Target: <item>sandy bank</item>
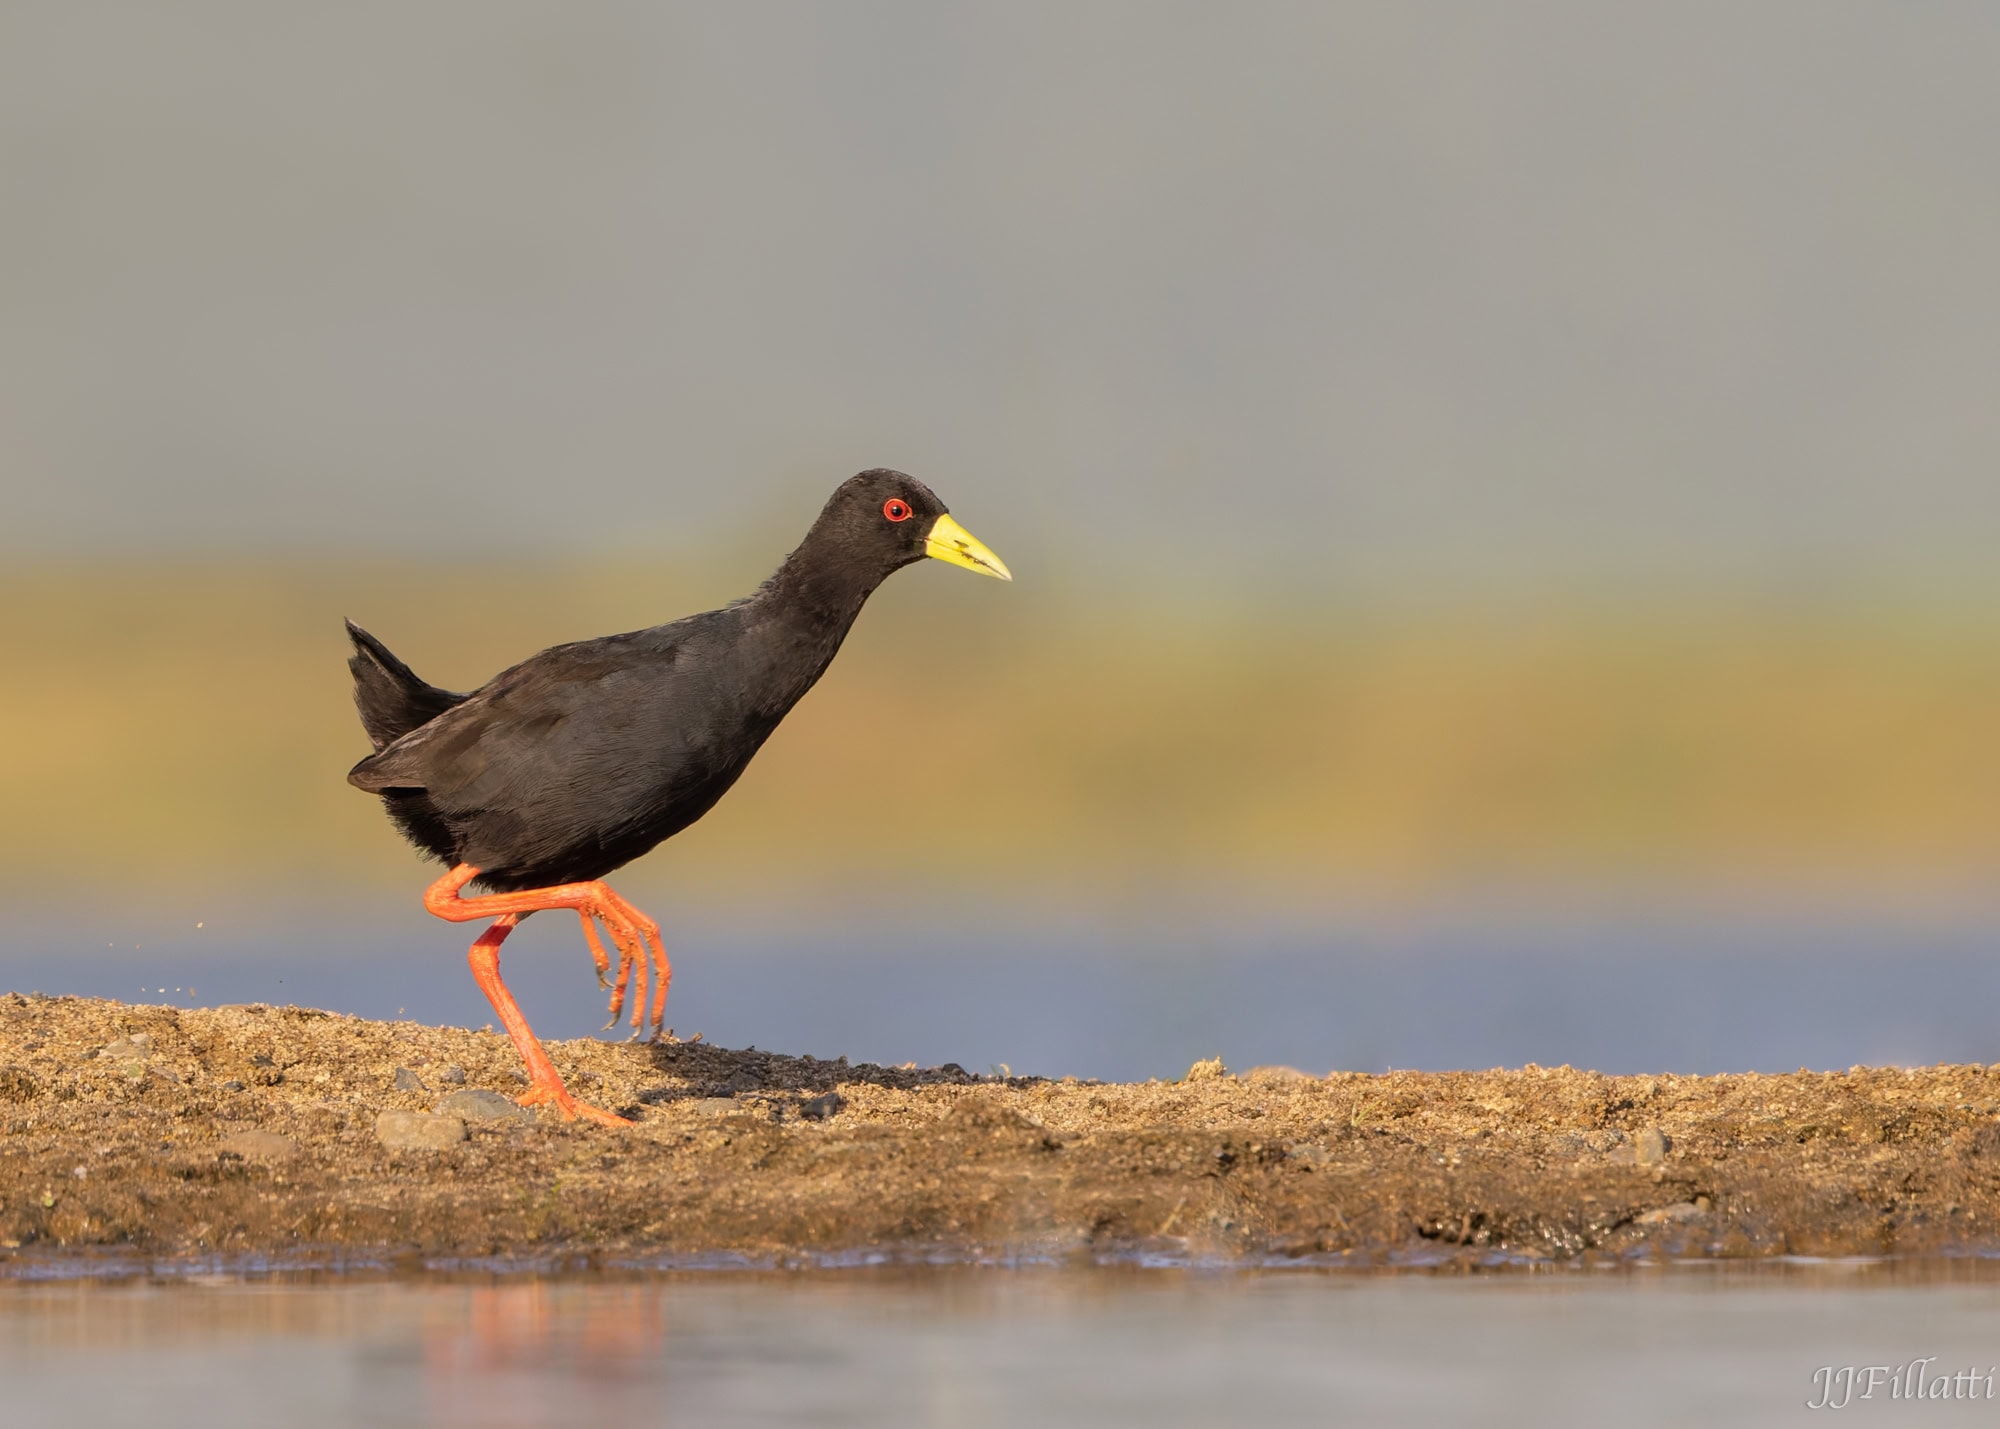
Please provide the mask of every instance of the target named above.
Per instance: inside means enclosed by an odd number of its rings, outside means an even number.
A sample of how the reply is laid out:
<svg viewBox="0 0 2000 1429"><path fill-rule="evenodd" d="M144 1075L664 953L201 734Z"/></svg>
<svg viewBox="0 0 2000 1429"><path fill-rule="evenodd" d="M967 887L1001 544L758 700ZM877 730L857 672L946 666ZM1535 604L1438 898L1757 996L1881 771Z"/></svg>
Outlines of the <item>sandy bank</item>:
<svg viewBox="0 0 2000 1429"><path fill-rule="evenodd" d="M255 1006L196 1011L0 993L0 1271L108 1250L135 1256L602 1256L609 1260L839 1257L873 1250L914 1257L1159 1254L1212 1259L1281 1258L1341 1264L1594 1262L1651 1256L1926 1255L2000 1247L2000 1070L1974 1066L1711 1077L1601 1075L1569 1068L1314 1077L1279 1068L1232 1075L1208 1065L1181 1082L1132 1085L973 1076L957 1068L886 1068L692 1044L551 1043L552 1058L579 1094L637 1118L629 1133L517 1114L480 1090L519 1091L512 1047L498 1034Z"/></svg>

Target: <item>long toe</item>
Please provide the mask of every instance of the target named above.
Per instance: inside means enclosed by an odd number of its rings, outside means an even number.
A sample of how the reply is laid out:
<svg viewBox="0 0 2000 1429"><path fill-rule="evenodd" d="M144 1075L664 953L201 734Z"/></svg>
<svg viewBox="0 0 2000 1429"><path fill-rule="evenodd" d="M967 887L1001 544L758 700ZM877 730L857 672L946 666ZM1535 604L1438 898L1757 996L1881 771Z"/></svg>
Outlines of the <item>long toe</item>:
<svg viewBox="0 0 2000 1429"><path fill-rule="evenodd" d="M518 1105L533 1107L546 1104L553 1107L565 1121L582 1119L613 1127L629 1127L634 1124L628 1119L606 1110L576 1099L563 1086L540 1084L532 1087L516 1099Z"/></svg>

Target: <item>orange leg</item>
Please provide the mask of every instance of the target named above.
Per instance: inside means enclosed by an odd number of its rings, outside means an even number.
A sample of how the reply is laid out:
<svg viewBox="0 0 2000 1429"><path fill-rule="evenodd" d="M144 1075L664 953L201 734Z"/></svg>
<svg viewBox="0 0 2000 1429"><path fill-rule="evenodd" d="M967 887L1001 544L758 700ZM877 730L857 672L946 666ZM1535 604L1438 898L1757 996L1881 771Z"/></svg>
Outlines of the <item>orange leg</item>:
<svg viewBox="0 0 2000 1429"><path fill-rule="evenodd" d="M610 1003L610 1024L614 1026L622 1012L630 970L637 968L638 1003L634 1008L633 1037L641 1036L646 1005L646 955L650 951L657 976L650 1009L652 1038L659 1041L663 1034L664 1009L671 979L671 967L657 923L599 880L515 893L461 897L458 892L477 875L477 868L462 864L427 888L424 905L435 915L454 921L465 921L511 911L523 914L544 909L571 908L583 921L601 986L610 963L588 920L602 921L620 950L620 970Z"/></svg>
<svg viewBox="0 0 2000 1429"><path fill-rule="evenodd" d="M580 1102L571 1097L499 974L499 948L524 915L509 913L500 915L473 943L467 957L474 976L505 1025L530 1073L531 1089L517 1100L525 1106L551 1101L567 1120L580 1115L609 1124L630 1125L624 1118Z"/></svg>
<svg viewBox="0 0 2000 1429"><path fill-rule="evenodd" d="M619 995L614 997L614 1020L622 995L627 966L637 965L642 1005L646 974L643 934L632 918L638 911L600 882L577 883L521 892L461 897L460 890L478 874L472 865L460 865L425 890L426 910L449 921L460 922L492 917L496 921L473 944L467 956L471 970L509 1032L530 1073L531 1089L518 1099L523 1106L551 1102L566 1120L581 1116L609 1125L630 1125L625 1119L572 1098L500 977L498 948L522 917L537 910L567 908L603 922L621 948ZM664 949L658 949L663 984L656 1004L663 1012L665 970ZM602 960L603 952L592 938L594 954Z"/></svg>

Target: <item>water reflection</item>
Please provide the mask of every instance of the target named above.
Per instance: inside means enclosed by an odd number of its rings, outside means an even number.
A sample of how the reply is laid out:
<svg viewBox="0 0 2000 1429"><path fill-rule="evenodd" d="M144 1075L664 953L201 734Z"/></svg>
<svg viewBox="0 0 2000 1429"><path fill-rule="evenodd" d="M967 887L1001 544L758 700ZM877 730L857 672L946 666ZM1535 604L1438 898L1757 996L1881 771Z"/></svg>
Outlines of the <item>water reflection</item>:
<svg viewBox="0 0 2000 1429"><path fill-rule="evenodd" d="M0 1283L0 1421L10 1425L543 1426L639 1415L646 1423L899 1425L1495 1424L1768 1424L1807 1420L1815 1369L1935 1356L1939 1367L1989 1369L2000 1341L2000 1274L1983 1261L1912 1268L1889 1264L1467 1279L1137 1271L941 1271L546 1279L429 1277L365 1280L306 1275L253 1282ZM1944 1425L1989 1421L1993 1404L1870 1404L1874 1420Z"/></svg>
<svg viewBox="0 0 2000 1429"><path fill-rule="evenodd" d="M562 1422L560 1399L573 1392L593 1401L643 1395L657 1367L670 1361L670 1335L665 1301L656 1289L635 1284L588 1285L532 1283L471 1288L457 1301L446 1299L431 1308L419 1334L419 1374L433 1421L454 1423L454 1416L485 1423ZM537 1404L539 1413L522 1418L523 1408Z"/></svg>

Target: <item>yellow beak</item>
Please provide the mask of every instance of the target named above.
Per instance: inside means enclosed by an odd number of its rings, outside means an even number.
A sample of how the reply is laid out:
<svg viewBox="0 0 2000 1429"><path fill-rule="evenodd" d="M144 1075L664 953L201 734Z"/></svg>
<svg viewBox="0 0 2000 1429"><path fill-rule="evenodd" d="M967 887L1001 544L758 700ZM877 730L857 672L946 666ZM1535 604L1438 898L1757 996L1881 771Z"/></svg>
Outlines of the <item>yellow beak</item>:
<svg viewBox="0 0 2000 1429"><path fill-rule="evenodd" d="M1012 581L1011 573L1001 559L967 531L948 514L942 514L937 517L926 539L925 551L928 556L1003 580Z"/></svg>

